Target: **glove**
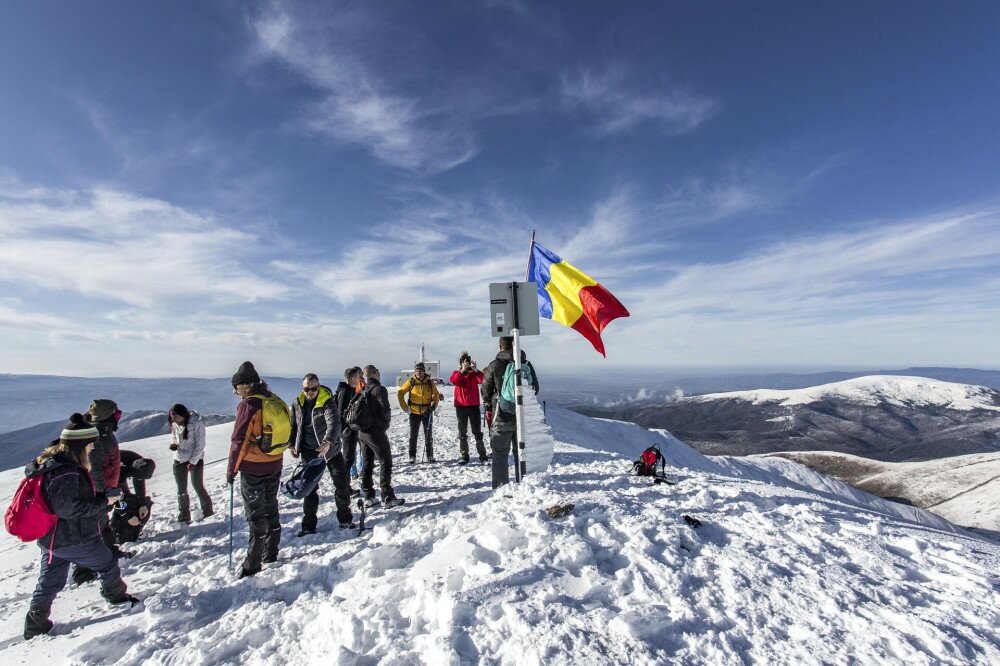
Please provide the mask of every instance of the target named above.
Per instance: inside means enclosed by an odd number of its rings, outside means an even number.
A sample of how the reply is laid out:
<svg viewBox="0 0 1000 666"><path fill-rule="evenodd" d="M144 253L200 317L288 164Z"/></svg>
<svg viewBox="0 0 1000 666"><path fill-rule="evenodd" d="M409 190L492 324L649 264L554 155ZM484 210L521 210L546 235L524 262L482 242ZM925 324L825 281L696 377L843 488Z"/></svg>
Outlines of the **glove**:
<svg viewBox="0 0 1000 666"><path fill-rule="evenodd" d="M227 473L227 477L226 477L228 486L229 485L233 485L236 477L235 473Z"/></svg>
<svg viewBox="0 0 1000 666"><path fill-rule="evenodd" d="M486 422L488 427L491 427L492 423L492 412L488 410L485 413Z"/></svg>
<svg viewBox="0 0 1000 666"><path fill-rule="evenodd" d="M187 464L187 471L192 471L195 467L195 465L193 463L189 462Z"/></svg>
<svg viewBox="0 0 1000 666"><path fill-rule="evenodd" d="M168 449L172 451L176 451L180 448L179 447L177 443L171 443Z"/></svg>

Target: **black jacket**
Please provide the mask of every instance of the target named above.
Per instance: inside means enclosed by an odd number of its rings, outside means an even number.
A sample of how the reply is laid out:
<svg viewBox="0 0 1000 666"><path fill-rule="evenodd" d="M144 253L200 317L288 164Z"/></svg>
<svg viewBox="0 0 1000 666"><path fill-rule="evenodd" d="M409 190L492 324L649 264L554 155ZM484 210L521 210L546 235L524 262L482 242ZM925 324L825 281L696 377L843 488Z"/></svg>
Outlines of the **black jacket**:
<svg viewBox="0 0 1000 666"><path fill-rule="evenodd" d="M367 385L364 391L369 393L375 400L373 412L374 421L374 425L366 432L376 430L384 431L388 430L390 424L392 411L389 401L387 389L376 379L367 380Z"/></svg>
<svg viewBox="0 0 1000 666"><path fill-rule="evenodd" d="M25 477L44 475L42 491L50 511L58 517L55 527L37 542L42 549L57 549L89 543L100 536L99 522L107 513L108 505L106 493L96 491L90 473L67 454L58 454L46 460L40 467L34 460L25 467Z"/></svg>
<svg viewBox="0 0 1000 666"><path fill-rule="evenodd" d="M311 412L311 424L304 423L303 406L306 401L305 393L301 393L291 404L291 430L289 445L292 450L298 452L299 448L298 443L308 440L302 437L302 427L312 427L315 435L315 439L321 446L325 443L338 442L341 428L340 415L333 392L325 386L321 385Z"/></svg>
<svg viewBox="0 0 1000 666"><path fill-rule="evenodd" d="M112 418L92 424L99 430L99 437L89 455L94 485L97 491L102 491L108 488L116 488L119 482L120 468L120 457L119 446L114 432L117 428L117 424Z"/></svg>
<svg viewBox="0 0 1000 666"><path fill-rule="evenodd" d="M356 394L356 390L346 382L342 381L338 385L335 394L335 399L339 415L342 422L351 401Z"/></svg>
<svg viewBox="0 0 1000 666"><path fill-rule="evenodd" d="M513 353L508 350L501 350L496 357L487 367L484 373L484 379L481 389L481 395L486 406L493 414L495 419L506 413L498 409L499 398L505 372L508 365L513 362Z"/></svg>

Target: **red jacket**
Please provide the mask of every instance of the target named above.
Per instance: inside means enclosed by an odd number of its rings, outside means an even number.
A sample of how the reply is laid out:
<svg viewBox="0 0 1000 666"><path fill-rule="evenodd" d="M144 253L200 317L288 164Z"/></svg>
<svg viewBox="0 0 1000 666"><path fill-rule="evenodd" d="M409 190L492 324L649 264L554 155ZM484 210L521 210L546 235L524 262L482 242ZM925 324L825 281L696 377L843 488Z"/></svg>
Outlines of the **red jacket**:
<svg viewBox="0 0 1000 666"><path fill-rule="evenodd" d="M452 373L450 380L454 387L454 404L457 406L474 406L478 407L480 404L480 395L478 386L483 382L484 376L483 372L478 370L465 373L464 374L457 370Z"/></svg>

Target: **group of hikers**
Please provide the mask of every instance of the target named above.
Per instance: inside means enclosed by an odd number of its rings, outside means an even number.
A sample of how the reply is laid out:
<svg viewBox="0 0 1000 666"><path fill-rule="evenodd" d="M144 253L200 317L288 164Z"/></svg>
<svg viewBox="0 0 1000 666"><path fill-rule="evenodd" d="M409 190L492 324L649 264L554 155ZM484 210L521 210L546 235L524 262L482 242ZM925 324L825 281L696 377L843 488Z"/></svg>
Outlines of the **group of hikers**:
<svg viewBox="0 0 1000 666"><path fill-rule="evenodd" d="M377 366L349 367L334 391L322 384L315 372L304 375L299 395L288 406L274 394L249 360L232 375L233 392L240 398L231 437L225 480L232 487L238 478L249 535L247 551L239 570L239 579L257 574L265 563L277 561L281 534L278 501L285 450L305 464L320 460L332 479L339 528L355 528L351 497L359 497L359 508L391 508L405 503L392 487L392 447L387 435L393 410ZM132 554L122 549L124 542L136 540L153 504L145 492L145 483L152 475L156 463L136 453L120 450L114 433L122 414L113 400L99 399L84 414L74 413L63 430L25 470L25 478L15 498L35 492L40 502L23 502L27 521L40 514L44 526L24 540L36 540L42 550L39 577L25 621L24 639L51 632L51 604L66 584L72 566L76 585L100 578L101 595L111 604L132 605L139 600L129 594L117 560ZM516 438L515 410L509 394L514 363L512 338L502 337L496 357L483 372L466 351L459 356L459 368L450 376L459 428L459 463L470 463L469 434L470 429L481 465L492 463L492 488L509 484L509 457ZM203 518L214 515L212 500L204 486L205 423L197 412L177 403L168 411L179 524L192 521L188 482L198 497ZM416 464L417 442L423 428L425 461L434 463L433 418L442 396L423 363L416 363L413 374L397 389L397 401L409 420L408 464ZM316 533L319 502L318 485L304 496L300 537ZM538 393L538 377L522 352L523 379ZM491 453L484 446L481 415L489 428ZM351 489L351 470L360 467L360 489ZM379 493L374 486L374 467L379 462Z"/></svg>

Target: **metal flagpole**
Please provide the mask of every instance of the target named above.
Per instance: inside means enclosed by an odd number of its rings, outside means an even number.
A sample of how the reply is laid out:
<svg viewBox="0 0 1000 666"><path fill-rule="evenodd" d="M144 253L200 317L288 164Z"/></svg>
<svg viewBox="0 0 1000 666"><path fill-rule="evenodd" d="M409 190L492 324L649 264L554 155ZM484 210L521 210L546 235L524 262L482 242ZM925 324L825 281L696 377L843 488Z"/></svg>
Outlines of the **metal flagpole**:
<svg viewBox="0 0 1000 666"><path fill-rule="evenodd" d="M515 471L515 481L520 483L526 470L526 462L524 458L525 448L523 398L521 379L520 338L517 291L519 283L514 282L510 284L512 296L513 314L513 349L515 369L515 399L516 439L514 449Z"/></svg>

